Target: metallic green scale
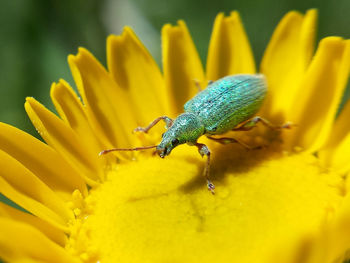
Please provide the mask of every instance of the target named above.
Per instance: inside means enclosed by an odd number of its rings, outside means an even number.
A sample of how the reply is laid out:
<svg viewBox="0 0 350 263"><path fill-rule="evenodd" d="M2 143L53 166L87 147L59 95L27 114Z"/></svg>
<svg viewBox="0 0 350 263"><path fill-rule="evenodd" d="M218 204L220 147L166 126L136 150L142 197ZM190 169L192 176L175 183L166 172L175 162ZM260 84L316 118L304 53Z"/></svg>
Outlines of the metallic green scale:
<svg viewBox="0 0 350 263"><path fill-rule="evenodd" d="M216 138L209 136L221 134L231 130L250 130L259 122L273 129L290 128L290 124L287 123L281 126L275 126L271 124L266 120L260 117L253 117L261 107L267 91L267 86L265 78L262 74L241 74L225 77L209 84L207 88L199 93L184 105L185 112L179 116L174 120L166 116L162 116L156 119L145 128L139 127L134 130L147 133L151 128L161 120L165 121L167 130L163 135L159 145L124 149L111 149L103 151L99 154L104 154L113 151L134 151L155 148L159 156L163 158L171 153L172 150L179 145L185 143L196 146L201 156L207 155L207 163L204 171L204 175L207 180L208 189L214 194L214 186L209 179L210 149L205 145L197 142L198 138L205 134L210 139L223 144L232 143L239 143L250 150L251 147L233 138Z"/></svg>
<svg viewBox="0 0 350 263"><path fill-rule="evenodd" d="M237 140L229 138L223 138L223 140L212 138L208 135L222 134L237 127L240 124L250 119L260 108L267 92L267 87L265 77L260 74L255 75L247 74L228 76L211 83L207 88L199 93L184 105L185 112L177 117L174 121L165 116L160 117L154 121L146 128L138 128L135 130L146 132L160 120L162 119L166 121L167 130L163 135L162 141L156 146L156 150L159 156L163 158L171 153L172 150L179 145L184 143L197 146L199 152L202 156L207 155L207 164L203 174L207 180L208 189L214 194L214 185L209 179L210 150L206 145L198 143L196 139L205 134L209 138L222 143L229 142L238 142ZM254 120L254 123L258 122Z"/></svg>
<svg viewBox="0 0 350 263"><path fill-rule="evenodd" d="M163 158L167 155L177 146L181 144L187 143L191 145L195 145L199 137L205 134L209 135L222 134L233 129L239 124L251 118L260 108L266 93L267 89L265 78L262 74L253 75L244 74L240 75L228 76L211 83L207 88L199 93L184 105L185 112L177 117L174 121L165 116L160 117L166 121L167 126L167 130L163 135L162 142L156 147L159 156ZM153 121L146 129L140 128L137 130L146 132L155 124ZM157 123L161 119L157 118ZM204 151L203 154L208 155Z"/></svg>
<svg viewBox="0 0 350 263"><path fill-rule="evenodd" d="M263 75L251 75L241 74L243 75L228 76L210 84L207 88L198 94L184 105L185 112L194 113L199 119L202 124L205 128L205 133L210 134L222 134L232 129L255 114L259 110L267 92L267 86Z"/></svg>

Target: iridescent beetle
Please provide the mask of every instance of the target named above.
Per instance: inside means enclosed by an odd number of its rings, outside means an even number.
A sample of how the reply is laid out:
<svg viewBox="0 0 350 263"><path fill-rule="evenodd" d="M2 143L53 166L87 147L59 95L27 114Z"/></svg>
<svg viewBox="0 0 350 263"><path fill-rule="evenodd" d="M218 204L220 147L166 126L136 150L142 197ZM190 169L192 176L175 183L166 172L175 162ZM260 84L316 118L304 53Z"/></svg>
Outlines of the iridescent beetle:
<svg viewBox="0 0 350 263"><path fill-rule="evenodd" d="M184 105L185 112L181 114L174 120L166 116L159 117L152 122L145 128L139 127L133 130L146 133L161 120L165 121L167 130L163 135L159 145L133 148L115 148L102 151L100 155L115 151L135 151L156 148L156 152L162 158L170 154L173 149L177 146L185 143L197 147L201 156L207 155L207 161L204 171L204 175L207 181L207 186L213 195L215 186L209 179L210 155L210 149L204 144L198 143L197 139L203 135L210 139L222 144L237 143L248 149L252 149L248 145L233 138L215 138L210 136L223 134L229 131L244 131L251 130L259 122L273 129L290 128L290 122L280 126L275 126L266 120L260 117L253 117L261 107L267 91L267 85L264 75L260 74L240 74L224 77L214 82L210 82L207 88L201 91Z"/></svg>

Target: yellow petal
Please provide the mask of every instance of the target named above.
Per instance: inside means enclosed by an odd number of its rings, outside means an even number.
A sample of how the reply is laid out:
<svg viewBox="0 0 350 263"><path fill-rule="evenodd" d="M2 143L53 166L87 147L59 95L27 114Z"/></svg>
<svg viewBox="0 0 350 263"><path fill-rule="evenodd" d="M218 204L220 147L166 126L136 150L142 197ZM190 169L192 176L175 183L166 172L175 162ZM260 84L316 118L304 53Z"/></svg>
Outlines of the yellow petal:
<svg viewBox="0 0 350 263"><path fill-rule="evenodd" d="M71 194L75 189L79 189L85 196L87 192L86 186L79 173L70 166L58 153L48 146L30 135L18 129L4 123L0 123L0 149L8 154L17 160L53 190L58 193L66 199L71 199Z"/></svg>
<svg viewBox="0 0 350 263"><path fill-rule="evenodd" d="M47 263L45 262L40 260L25 258L19 258L11 261L13 262L11 263Z"/></svg>
<svg viewBox="0 0 350 263"><path fill-rule="evenodd" d="M1 192L8 198L33 214L48 222L49 223L65 232L69 232L68 228L67 228L65 220L59 215L44 205L40 202L25 194L16 189L7 182L4 178L0 177L0 184Z"/></svg>
<svg viewBox="0 0 350 263"><path fill-rule="evenodd" d="M337 171L342 174L347 174L350 170L350 134L348 133L346 137L334 148L330 146L330 148L326 148L319 152L318 154L321 160L323 160L325 165Z"/></svg>
<svg viewBox="0 0 350 263"><path fill-rule="evenodd" d="M69 55L68 61L76 84L85 104L88 116L96 133L106 137L103 139L109 142L109 148L114 147L130 147L133 136L132 131L137 125L134 117L133 108L129 100L127 99L126 92L119 88L117 88L117 84L112 79L103 67L87 50L80 48L77 56Z"/></svg>
<svg viewBox="0 0 350 263"><path fill-rule="evenodd" d="M250 46L249 41L246 34L239 15L238 11L232 11L229 17L224 17L223 13L218 14L215 21L209 46L206 71L207 80L216 80L225 76L240 73L255 73L255 64L253 55Z"/></svg>
<svg viewBox="0 0 350 263"><path fill-rule="evenodd" d="M39 132L42 137L48 144L54 148L74 167L82 173L86 181L91 185L97 185L93 180L97 180L99 175L102 177L102 172L99 166L99 161L98 152L91 152L74 132L73 130L64 123L54 114L48 110L33 98L26 98L25 109L33 124Z"/></svg>
<svg viewBox="0 0 350 263"><path fill-rule="evenodd" d="M73 214L66 206L63 200L61 199L47 186L15 159L11 157L11 156L0 150L0 165L1 169L0 173L3 180L18 192L29 198L33 199L55 212L60 218L60 222L68 221L73 218ZM11 196L7 195L3 189L2 193L6 195L10 199L29 211L31 211L30 207L26 207L19 202L11 198Z"/></svg>
<svg viewBox="0 0 350 263"><path fill-rule="evenodd" d="M54 83L51 89L51 97L54 104L59 114L64 121L76 132L80 139L83 143L84 147L82 148L87 148L89 152L93 153L95 160L98 153L106 148L109 144L103 144L100 140L101 136L94 133L84 110L83 106L68 83L61 79L58 84ZM100 158L97 162L102 170L103 164L98 162L103 160Z"/></svg>
<svg viewBox="0 0 350 263"><path fill-rule="evenodd" d="M189 32L184 21L180 20L177 26L165 25L162 29L162 44L163 66L165 85L172 99L169 103L171 107L171 115L174 117L183 111L183 106L187 100L188 100L196 94L198 90L195 84L195 80L199 81L203 87L205 84L205 78L201 62L198 54Z"/></svg>
<svg viewBox="0 0 350 263"><path fill-rule="evenodd" d="M61 230L48 223L40 218L25 212L23 212L19 210L7 205L0 202L0 216L5 217L15 221L20 221L28 224L34 227L39 230L45 235L60 246L64 246L67 240L67 237L65 233Z"/></svg>
<svg viewBox="0 0 350 263"><path fill-rule="evenodd" d="M349 159L350 153L350 133L349 135L350 127L349 117L350 115L350 101L348 101L339 116L336 120L329 137L327 141L323 147L318 151L319 158L323 161L324 165L331 167L341 173L344 173L350 170L350 163Z"/></svg>
<svg viewBox="0 0 350 263"><path fill-rule="evenodd" d="M307 12L305 16L295 11L289 12L281 21L277 27L264 54L261 64L260 71L265 74L268 80L269 91L265 105L266 109L264 110L265 114L270 116L273 121L282 121L289 118L294 109L290 107L300 88L300 83L310 62L314 50L315 26L317 18L317 11L313 9Z"/></svg>
<svg viewBox="0 0 350 263"><path fill-rule="evenodd" d="M288 144L294 146L300 146L312 152L317 150L324 145L326 141L331 134L332 127L349 75L350 49L350 42L337 37L328 37L321 41L315 56L312 61L303 79L299 93L292 105L293 113L290 118L291 121L298 125L298 127L285 134L285 138Z"/></svg>
<svg viewBox="0 0 350 263"><path fill-rule="evenodd" d="M138 125L145 125L155 118L163 115L168 112L168 97L164 86L164 82L160 71L157 65L149 53L134 33L131 28L125 27L122 35L118 36L110 35L107 40L107 56L108 68L113 79L118 83L118 87L126 90L128 95L129 100L133 101L133 106L136 113Z"/></svg>
<svg viewBox="0 0 350 263"><path fill-rule="evenodd" d="M75 263L80 262L75 259L63 248L52 241L37 229L25 223L17 222L7 218L0 217L0 253L4 260L9 262L13 262L18 259L27 258L46 262L59 263L65 262L68 263ZM8 241L12 240L12 242Z"/></svg>

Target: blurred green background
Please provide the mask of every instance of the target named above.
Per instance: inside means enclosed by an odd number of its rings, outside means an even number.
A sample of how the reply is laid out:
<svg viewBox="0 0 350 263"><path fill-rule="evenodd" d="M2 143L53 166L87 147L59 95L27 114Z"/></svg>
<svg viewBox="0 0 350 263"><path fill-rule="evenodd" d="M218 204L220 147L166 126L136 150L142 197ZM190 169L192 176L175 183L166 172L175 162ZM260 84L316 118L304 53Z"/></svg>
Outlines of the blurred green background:
<svg viewBox="0 0 350 263"><path fill-rule="evenodd" d="M0 76L0 121L14 125L35 135L36 133L23 109L24 97L33 96L51 109L53 109L49 96L49 89L52 82L62 77L73 84L67 63L67 55L76 53L78 47L83 46L89 50L105 65L105 39L108 34L119 34L125 24L132 26L138 35L160 64L160 31L163 24L168 23L175 23L179 19L185 19L204 62L206 58L207 48L214 19L218 12L224 11L227 15L233 9L239 10L254 51L255 57L259 61L273 31L278 22L285 13L292 9L304 12L310 8L319 8L319 18L318 39L332 34L350 38L350 0L323 1L287 0L281 0L277 1L269 0L260 1L256 0L218 0L214 1L184 0L171 1L157 0L101 0L13 0L9 1L3 0L1 4L0 19L0 61L1 65Z"/></svg>
<svg viewBox="0 0 350 263"><path fill-rule="evenodd" d="M159 65L161 64L160 31L163 24L168 23L175 23L179 19L184 19L190 30L204 64L206 59L207 49L214 19L218 12L223 12L227 14L232 10L239 10L253 48L255 59L259 62L270 37L279 20L290 10L297 10L304 12L310 8L319 8L319 16L318 39L332 35L336 35L350 38L350 0L315 0L311 1L303 0L263 0L217 0L213 1L187 0L166 1L162 0L100 0L2 0L0 14L0 121L11 124L38 137L24 111L23 104L26 96L33 96L53 111L53 107L49 97L50 84L62 77L72 84L73 83L67 63L67 55L76 53L78 47L83 46L89 50L105 65L105 39L110 34L120 34L124 25L131 25L135 31L155 58ZM0 200L9 201L0 194Z"/></svg>

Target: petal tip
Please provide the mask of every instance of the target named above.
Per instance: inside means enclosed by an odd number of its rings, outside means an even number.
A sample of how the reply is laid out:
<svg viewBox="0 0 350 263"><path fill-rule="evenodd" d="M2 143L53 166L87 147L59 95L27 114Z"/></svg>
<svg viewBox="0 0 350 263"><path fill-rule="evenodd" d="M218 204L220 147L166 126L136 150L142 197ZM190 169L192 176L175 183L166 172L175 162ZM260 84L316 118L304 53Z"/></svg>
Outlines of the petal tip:
<svg viewBox="0 0 350 263"><path fill-rule="evenodd" d="M164 24L161 30L161 34L164 35L169 34L169 32L172 27L173 26L169 23L165 24Z"/></svg>
<svg viewBox="0 0 350 263"><path fill-rule="evenodd" d="M184 20L183 19L179 19L178 21L177 19L177 24L180 28L187 27L187 26Z"/></svg>
<svg viewBox="0 0 350 263"><path fill-rule="evenodd" d="M92 53L90 51L83 47L79 47L78 50L77 54L76 54L75 58L78 62L79 59L81 59L86 56L89 57L93 57Z"/></svg>
<svg viewBox="0 0 350 263"><path fill-rule="evenodd" d="M58 83L61 84L65 85L70 86L68 82L62 78L60 78Z"/></svg>
<svg viewBox="0 0 350 263"><path fill-rule="evenodd" d="M131 29L133 28L129 26L125 26L123 29L123 35L125 33L133 35L135 34L133 29Z"/></svg>
<svg viewBox="0 0 350 263"><path fill-rule="evenodd" d="M314 25L311 27L316 28L316 24L318 19L318 9L314 8L313 9L309 9L305 14L305 16L304 16L306 21L309 21Z"/></svg>
<svg viewBox="0 0 350 263"><path fill-rule="evenodd" d="M107 37L107 44L108 44L113 41L117 38L117 35L113 34L109 34Z"/></svg>
<svg viewBox="0 0 350 263"><path fill-rule="evenodd" d="M318 12L318 8L311 8L307 10L306 13L307 14L316 14L317 16Z"/></svg>
<svg viewBox="0 0 350 263"><path fill-rule="evenodd" d="M215 22L217 19L221 19L225 16L224 12L220 12L216 15Z"/></svg>
<svg viewBox="0 0 350 263"><path fill-rule="evenodd" d="M81 53L83 53L88 52L86 48L82 47L78 47L78 54Z"/></svg>
<svg viewBox="0 0 350 263"><path fill-rule="evenodd" d="M236 10L234 10L230 12L230 17L235 20L241 20L240 17L240 13Z"/></svg>
<svg viewBox="0 0 350 263"><path fill-rule="evenodd" d="M341 37L335 36L328 36L330 37L326 37L320 40L319 45L319 47L325 47L330 48L340 46L340 45L342 46L346 43L343 43L347 40L345 40Z"/></svg>
<svg viewBox="0 0 350 263"><path fill-rule="evenodd" d="M71 66L74 64L75 64L76 59L76 55L70 54L69 56L68 54L67 61L70 67Z"/></svg>
<svg viewBox="0 0 350 263"><path fill-rule="evenodd" d="M29 97L31 96L25 98L25 102L32 103L30 102L36 101L34 97Z"/></svg>
<svg viewBox="0 0 350 263"><path fill-rule="evenodd" d="M25 111L26 109L28 114L29 114L28 111L29 108L32 109L36 107L36 106L40 106L40 103L33 97L26 97L25 106Z"/></svg>
<svg viewBox="0 0 350 263"><path fill-rule="evenodd" d="M58 84L54 82L51 84L50 91L50 96L52 97L55 92L60 85L59 86L59 82Z"/></svg>
<svg viewBox="0 0 350 263"><path fill-rule="evenodd" d="M284 15L280 21L280 22L275 30L280 30L288 25L292 24L294 21L294 23L298 23L298 22L302 21L302 20L304 16L301 12L294 10L292 10L290 11Z"/></svg>
<svg viewBox="0 0 350 263"><path fill-rule="evenodd" d="M239 14L238 10L232 10L230 13L231 16L235 15L239 15Z"/></svg>

